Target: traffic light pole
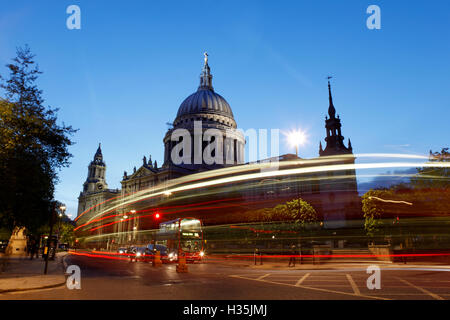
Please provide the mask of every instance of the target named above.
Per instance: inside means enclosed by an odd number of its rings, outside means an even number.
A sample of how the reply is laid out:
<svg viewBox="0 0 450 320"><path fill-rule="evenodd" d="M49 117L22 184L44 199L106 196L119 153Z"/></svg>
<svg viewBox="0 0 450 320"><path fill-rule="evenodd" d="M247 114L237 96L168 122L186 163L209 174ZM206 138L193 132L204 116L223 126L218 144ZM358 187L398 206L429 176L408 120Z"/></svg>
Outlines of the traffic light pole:
<svg viewBox="0 0 450 320"><path fill-rule="evenodd" d="M55 211L56 206L56 202L54 202L52 207L50 221L50 230L46 245L44 248L44 254L46 249L45 263L44 274L47 274L48 265L48 261L50 249L50 246L52 237L54 221Z"/></svg>

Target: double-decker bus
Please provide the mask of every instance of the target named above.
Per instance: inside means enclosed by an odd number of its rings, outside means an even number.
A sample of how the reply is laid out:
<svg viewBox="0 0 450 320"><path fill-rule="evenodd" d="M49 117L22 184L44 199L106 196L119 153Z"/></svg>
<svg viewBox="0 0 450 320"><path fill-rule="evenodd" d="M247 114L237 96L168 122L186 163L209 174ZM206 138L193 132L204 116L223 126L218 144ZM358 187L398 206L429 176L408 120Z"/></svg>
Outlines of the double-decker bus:
<svg viewBox="0 0 450 320"><path fill-rule="evenodd" d="M189 262L201 261L204 255L203 246L203 239L202 224L201 220L190 217L185 218L179 218L166 222L160 223L156 238L156 244L167 246L167 252L169 260L176 261L179 254L183 254Z"/></svg>

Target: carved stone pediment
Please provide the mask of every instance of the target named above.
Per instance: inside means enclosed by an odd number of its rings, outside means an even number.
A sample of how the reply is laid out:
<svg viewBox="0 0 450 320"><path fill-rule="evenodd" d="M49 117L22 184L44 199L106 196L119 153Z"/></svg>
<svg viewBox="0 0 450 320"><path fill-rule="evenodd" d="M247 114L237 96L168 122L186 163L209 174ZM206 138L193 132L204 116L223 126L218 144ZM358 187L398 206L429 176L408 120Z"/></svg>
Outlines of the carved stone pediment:
<svg viewBox="0 0 450 320"><path fill-rule="evenodd" d="M141 166L138 170L129 177L129 179L139 178L147 176L155 174L154 173L154 172L148 168L143 166Z"/></svg>

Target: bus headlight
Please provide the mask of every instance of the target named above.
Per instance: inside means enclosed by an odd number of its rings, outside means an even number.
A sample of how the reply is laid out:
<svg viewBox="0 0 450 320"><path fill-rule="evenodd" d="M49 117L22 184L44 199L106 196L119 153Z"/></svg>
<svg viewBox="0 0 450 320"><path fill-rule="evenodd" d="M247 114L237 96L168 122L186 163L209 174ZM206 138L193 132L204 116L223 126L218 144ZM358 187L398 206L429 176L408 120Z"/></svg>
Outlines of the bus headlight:
<svg viewBox="0 0 450 320"><path fill-rule="evenodd" d="M202 258L204 256L204 252L202 251L201 250L199 254Z"/></svg>

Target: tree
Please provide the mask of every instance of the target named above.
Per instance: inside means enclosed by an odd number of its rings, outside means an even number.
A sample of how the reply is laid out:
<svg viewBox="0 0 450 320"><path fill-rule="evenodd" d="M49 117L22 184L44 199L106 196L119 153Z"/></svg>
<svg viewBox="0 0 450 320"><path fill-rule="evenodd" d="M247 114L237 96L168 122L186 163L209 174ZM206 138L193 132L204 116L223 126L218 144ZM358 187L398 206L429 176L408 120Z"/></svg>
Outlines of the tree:
<svg viewBox="0 0 450 320"><path fill-rule="evenodd" d="M236 223L275 222L284 221L299 224L303 226L307 223L318 221L318 215L314 208L307 202L300 198L298 198L276 206L272 208L263 208L251 210L243 212L237 212L233 214L227 214L228 223Z"/></svg>
<svg viewBox="0 0 450 320"><path fill-rule="evenodd" d="M418 174L411 179L411 185L415 188L433 188L446 189L450 188L450 167L425 167L423 168L417 168ZM430 149L429 163L438 162L450 162L450 157L449 148L442 148L441 152L435 152L433 153Z"/></svg>
<svg viewBox="0 0 450 320"><path fill-rule="evenodd" d="M371 189L362 196L362 208L365 220L364 226L367 234L370 237L385 235L390 232L389 228L392 227L392 222L400 218L417 217L418 211L421 212L422 208L419 204L420 195L416 194L412 189L404 187L399 187L403 185L396 185L398 186L393 186L388 189L379 189L375 190Z"/></svg>
<svg viewBox="0 0 450 320"><path fill-rule="evenodd" d="M303 226L307 223L314 222L318 221L317 213L313 207L307 202L300 198L294 199L283 204L278 205L268 212L265 218L266 221L288 221L296 224L300 224Z"/></svg>
<svg viewBox="0 0 450 320"><path fill-rule="evenodd" d="M362 197L362 207L363 213L365 220L364 227L368 236L373 237L379 232L382 226L382 222L381 218L386 214L385 203L377 199L381 199L392 198L392 191L382 189L378 190L374 190L370 189L369 191L365 193Z"/></svg>
<svg viewBox="0 0 450 320"><path fill-rule="evenodd" d="M60 231L60 243L66 243L72 246L75 239L74 230L74 225L70 223L65 222L61 224Z"/></svg>
<svg viewBox="0 0 450 320"><path fill-rule="evenodd" d="M58 179L57 171L61 168L69 165L70 154L67 148L74 143L69 139L76 131L70 126L58 124L57 113L58 109L45 107L42 92L35 83L41 73L33 59L34 57L29 48L17 48L17 54L12 63L6 65L9 71L9 78L0 77L0 86L4 91L5 98L0 98L0 170L1 174L0 183L0 225L12 230L16 226L25 226L28 230L36 231L42 225L48 222L54 190L54 186Z"/></svg>

